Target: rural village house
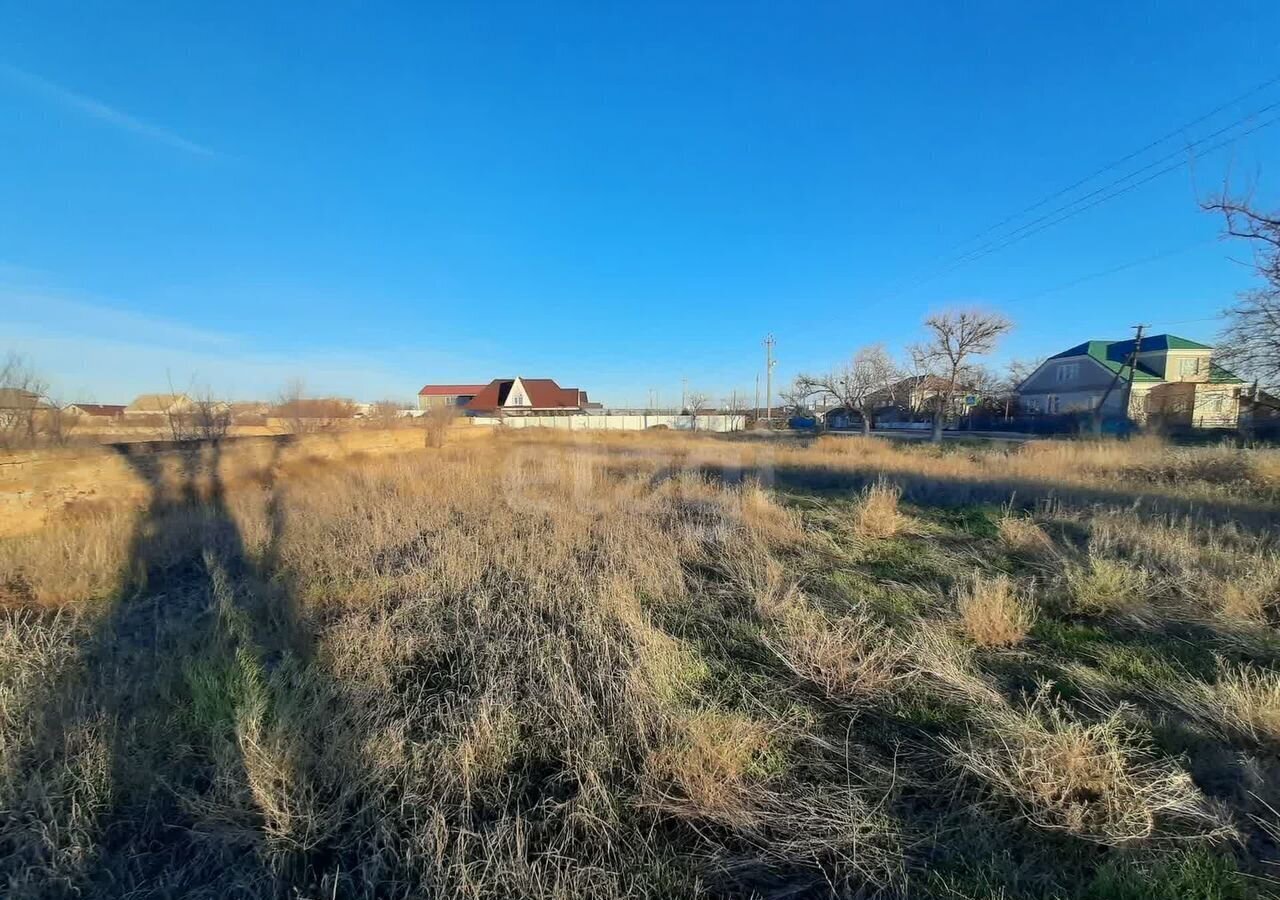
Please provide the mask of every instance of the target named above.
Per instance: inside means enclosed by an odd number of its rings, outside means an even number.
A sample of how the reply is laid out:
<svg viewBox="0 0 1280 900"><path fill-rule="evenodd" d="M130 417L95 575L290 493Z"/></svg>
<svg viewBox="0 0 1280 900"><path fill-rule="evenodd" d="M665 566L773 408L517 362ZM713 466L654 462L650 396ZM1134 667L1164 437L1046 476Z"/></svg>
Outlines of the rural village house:
<svg viewBox="0 0 1280 900"><path fill-rule="evenodd" d="M1235 428L1239 421L1241 380L1212 361L1212 347L1172 335L1162 334L1144 338L1135 356L1135 341L1087 341L1049 358L1018 387L1019 402L1025 412L1054 415L1092 411L1102 403L1104 416L1179 426ZM1126 394L1130 397L1127 411L1124 407Z"/></svg>
<svg viewBox="0 0 1280 900"><path fill-rule="evenodd" d="M465 384L427 384L418 393L418 406L420 410L429 410L445 407L461 407L468 403L484 389L485 385Z"/></svg>
<svg viewBox="0 0 1280 900"><path fill-rule="evenodd" d="M470 415L564 415L585 412L589 406L586 392L573 388L561 388L553 379L532 379L518 376L512 379L495 379L481 389L462 409Z"/></svg>
<svg viewBox="0 0 1280 900"><path fill-rule="evenodd" d="M124 416L157 416L174 415L189 412L193 409L194 403L186 394L164 393L162 394L145 394L137 396L124 410Z"/></svg>
<svg viewBox="0 0 1280 900"><path fill-rule="evenodd" d="M127 406L119 404L101 404L80 402L67 406L67 412L78 417L102 419L114 419L124 415Z"/></svg>

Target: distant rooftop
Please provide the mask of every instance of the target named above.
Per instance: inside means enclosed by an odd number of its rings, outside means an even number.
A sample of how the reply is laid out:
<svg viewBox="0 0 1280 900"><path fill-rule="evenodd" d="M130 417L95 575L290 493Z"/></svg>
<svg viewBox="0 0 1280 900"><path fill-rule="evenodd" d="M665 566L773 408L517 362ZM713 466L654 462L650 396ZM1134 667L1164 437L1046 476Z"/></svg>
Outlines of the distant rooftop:
<svg viewBox="0 0 1280 900"><path fill-rule="evenodd" d="M474 395L479 393L486 385L468 384L427 384L418 392L420 396L443 396Z"/></svg>

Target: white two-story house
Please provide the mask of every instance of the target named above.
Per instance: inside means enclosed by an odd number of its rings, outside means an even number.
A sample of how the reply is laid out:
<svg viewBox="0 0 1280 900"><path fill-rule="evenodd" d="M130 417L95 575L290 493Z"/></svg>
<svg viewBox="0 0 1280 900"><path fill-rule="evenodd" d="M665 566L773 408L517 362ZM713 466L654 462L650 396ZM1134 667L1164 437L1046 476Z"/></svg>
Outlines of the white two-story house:
<svg viewBox="0 0 1280 900"><path fill-rule="evenodd" d="M1114 341L1091 340L1050 357L1019 386L1017 393L1024 413L1052 415L1091 412L1106 398L1102 413L1108 418L1127 417L1133 421L1202 428L1233 428L1238 425L1241 380L1212 362L1212 347L1172 335L1163 334L1144 337L1135 357L1134 340ZM1128 411L1123 408L1126 396L1130 399Z"/></svg>

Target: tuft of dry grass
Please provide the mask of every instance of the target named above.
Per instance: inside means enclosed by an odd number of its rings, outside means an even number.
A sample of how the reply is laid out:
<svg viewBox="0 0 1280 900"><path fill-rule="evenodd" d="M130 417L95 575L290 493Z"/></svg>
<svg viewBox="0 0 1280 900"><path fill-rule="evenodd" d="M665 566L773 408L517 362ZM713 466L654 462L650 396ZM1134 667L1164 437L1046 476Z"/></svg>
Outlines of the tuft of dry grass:
<svg viewBox="0 0 1280 900"><path fill-rule="evenodd" d="M1071 609L1086 615L1102 615L1127 612L1143 602L1149 581L1145 568L1098 556L1091 556L1085 565L1069 563L1064 571Z"/></svg>
<svg viewBox="0 0 1280 900"><path fill-rule="evenodd" d="M1201 719L1214 718L1228 729L1248 735L1253 740L1280 746L1280 677L1277 673L1260 671L1244 665L1230 666L1224 665L1215 683L1200 688Z"/></svg>
<svg viewBox="0 0 1280 900"><path fill-rule="evenodd" d="M997 524L999 537L1004 546L1012 552L1030 557L1038 557L1050 555L1054 549L1052 540L1042 527L1031 518L1006 511Z"/></svg>
<svg viewBox="0 0 1280 900"><path fill-rule="evenodd" d="M766 638L765 643L795 675L818 686L831 698L851 702L873 701L884 696L909 675L904 665L907 654L893 634L864 614L833 620L812 609L796 604L779 617L779 633L774 637Z"/></svg>
<svg viewBox="0 0 1280 900"><path fill-rule="evenodd" d="M737 827L754 827L761 821L754 797L766 782L779 774L780 756L775 746L776 731L765 723L741 715L716 711L702 711L683 715L672 723L674 735L650 753L645 768L648 784L656 805L684 817L699 818Z"/></svg>
<svg viewBox="0 0 1280 900"><path fill-rule="evenodd" d="M1185 770L1152 755L1118 709L1095 723L1077 722L1042 693L1023 710L1008 706L991 707L983 713L988 732L964 742L948 741L957 765L1013 802L1030 822L1047 830L1064 832L1092 842L1115 845L1193 834L1217 839L1234 833L1220 811L1204 797Z"/></svg>
<svg viewBox="0 0 1280 900"><path fill-rule="evenodd" d="M976 572L969 581L958 589L956 603L962 629L978 646L990 648L1014 646L1026 637L1035 621L1035 606L1024 591L1020 591L1009 577L1002 575L987 579Z"/></svg>
<svg viewBox="0 0 1280 900"><path fill-rule="evenodd" d="M893 537L903 529L906 519L899 508L902 492L900 487L882 479L863 491L855 516L854 531L861 537L879 539Z"/></svg>

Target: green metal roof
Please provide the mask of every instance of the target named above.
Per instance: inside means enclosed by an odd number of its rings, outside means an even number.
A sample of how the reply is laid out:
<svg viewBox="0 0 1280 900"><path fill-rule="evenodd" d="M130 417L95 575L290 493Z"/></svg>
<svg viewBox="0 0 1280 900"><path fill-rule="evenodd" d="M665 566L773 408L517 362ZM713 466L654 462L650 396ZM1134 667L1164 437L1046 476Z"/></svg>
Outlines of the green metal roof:
<svg viewBox="0 0 1280 900"><path fill-rule="evenodd" d="M1126 363L1133 346L1133 341L1112 342L1099 340L1091 340L1055 355L1051 359L1087 356L1095 360L1113 373L1118 373L1123 377L1129 377L1129 368ZM1159 374L1139 362L1132 380L1136 382L1154 382L1164 380ZM1143 349L1158 349L1148 347L1144 338Z"/></svg>
<svg viewBox="0 0 1280 900"><path fill-rule="evenodd" d="M1057 354L1050 358L1090 357L1114 373L1119 373L1122 378L1129 377L1128 359L1134 348L1134 339L1119 341L1090 340ZM1161 334L1144 337L1140 349L1141 353L1173 350L1212 350L1210 346L1169 334ZM1231 372L1211 362L1209 383L1234 384L1243 382ZM1165 380L1162 375L1139 361L1132 380L1136 382L1152 382Z"/></svg>

